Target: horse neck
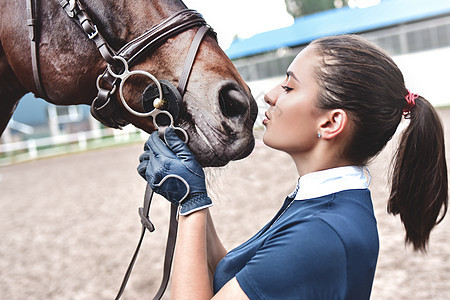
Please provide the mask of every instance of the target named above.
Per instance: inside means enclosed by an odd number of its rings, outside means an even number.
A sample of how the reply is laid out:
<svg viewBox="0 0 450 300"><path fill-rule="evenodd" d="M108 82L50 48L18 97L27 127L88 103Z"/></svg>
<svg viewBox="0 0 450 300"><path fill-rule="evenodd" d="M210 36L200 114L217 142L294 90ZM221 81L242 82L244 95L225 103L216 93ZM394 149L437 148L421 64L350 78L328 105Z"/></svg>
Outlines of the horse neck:
<svg viewBox="0 0 450 300"><path fill-rule="evenodd" d="M136 0L132 1L126 0L118 0L114 1L106 0L84 0L82 1L92 14L92 18L100 25L103 34L113 48L118 49L127 42L137 37L153 26L159 23L176 12L186 8L183 2L178 0Z"/></svg>

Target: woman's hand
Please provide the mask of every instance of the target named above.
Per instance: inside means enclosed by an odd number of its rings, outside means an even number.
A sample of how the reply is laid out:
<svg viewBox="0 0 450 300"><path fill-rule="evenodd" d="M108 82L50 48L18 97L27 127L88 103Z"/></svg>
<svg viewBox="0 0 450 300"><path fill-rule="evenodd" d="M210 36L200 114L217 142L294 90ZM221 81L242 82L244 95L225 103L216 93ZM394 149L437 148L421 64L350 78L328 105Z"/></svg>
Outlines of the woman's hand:
<svg viewBox="0 0 450 300"><path fill-rule="evenodd" d="M140 163L137 169L139 174L147 181L155 192L163 196L168 200L173 203L180 206L180 215L187 215L195 211L203 209L212 206L212 202L207 193L205 181L205 176L202 167L197 161L183 141L176 135L174 130L169 127L164 131L164 141L162 141L157 132L152 133L146 143L144 148L145 152L140 157Z"/></svg>

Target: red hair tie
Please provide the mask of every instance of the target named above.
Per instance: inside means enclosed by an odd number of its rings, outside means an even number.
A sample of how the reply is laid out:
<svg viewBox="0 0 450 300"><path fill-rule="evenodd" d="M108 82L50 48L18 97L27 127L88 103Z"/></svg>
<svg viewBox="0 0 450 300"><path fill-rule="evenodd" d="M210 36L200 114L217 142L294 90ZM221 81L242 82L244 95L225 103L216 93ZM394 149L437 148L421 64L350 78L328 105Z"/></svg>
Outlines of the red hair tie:
<svg viewBox="0 0 450 300"><path fill-rule="evenodd" d="M403 110L403 115L406 119L408 117L411 111L411 110L415 105L415 101L419 96L418 94L412 93L408 90L407 89L408 93L405 97L407 104L405 108Z"/></svg>

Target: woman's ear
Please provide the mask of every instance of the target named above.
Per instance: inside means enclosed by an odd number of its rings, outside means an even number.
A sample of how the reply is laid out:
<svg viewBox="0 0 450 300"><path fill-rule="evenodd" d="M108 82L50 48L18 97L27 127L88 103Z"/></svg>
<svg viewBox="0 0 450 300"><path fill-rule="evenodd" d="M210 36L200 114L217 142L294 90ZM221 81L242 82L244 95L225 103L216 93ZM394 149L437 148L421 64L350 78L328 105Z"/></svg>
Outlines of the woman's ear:
<svg viewBox="0 0 450 300"><path fill-rule="evenodd" d="M342 133L346 127L348 122L348 115L344 110L340 109L334 109L329 111L325 114L323 119L319 126L319 131L321 138L326 139L331 139L336 137Z"/></svg>

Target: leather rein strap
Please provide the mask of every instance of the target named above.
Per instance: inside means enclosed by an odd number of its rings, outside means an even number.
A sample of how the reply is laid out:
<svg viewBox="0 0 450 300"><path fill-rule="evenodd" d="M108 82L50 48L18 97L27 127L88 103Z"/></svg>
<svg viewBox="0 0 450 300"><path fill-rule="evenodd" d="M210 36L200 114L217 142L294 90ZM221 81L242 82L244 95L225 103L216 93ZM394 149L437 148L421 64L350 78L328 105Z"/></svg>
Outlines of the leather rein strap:
<svg viewBox="0 0 450 300"><path fill-rule="evenodd" d="M176 241L178 224L177 220L178 206L171 204L170 221L165 253L162 282L153 300L157 300L161 299L167 287L169 281ZM130 262L115 300L119 300L124 291L127 283L132 271L143 241L145 235L146 229L152 232L155 228L149 218L149 212L152 199L154 193L149 185L147 183L143 207L139 208L139 214L141 219L142 227L141 234L135 251ZM177 89L182 98L186 90L186 87L198 49L205 35L210 29L208 26L202 26L197 32L190 46Z"/></svg>
<svg viewBox="0 0 450 300"><path fill-rule="evenodd" d="M117 52L110 46L98 30L84 7L79 0L58 0L61 6L72 19L80 26L90 40L95 43L101 55L114 71L119 71L124 67L119 60L114 57L119 56L124 58L129 67L145 53L154 50L171 37L175 36L182 32L195 27L200 27L195 36L189 49L177 89L183 98L196 55L204 37L209 31L216 38L215 32L209 27L204 19L198 12L188 9L181 10L150 29L140 36L125 45ZM107 69L98 77L97 82L98 94L92 103L91 108L92 115L106 126L117 128L127 124L113 118L115 107L114 102L109 98L117 91L118 79L112 76ZM42 84L39 69L39 44L37 30L37 8L34 0L27 0L27 22L31 44L31 58L34 81L39 97L49 99ZM149 218L150 206L154 192L147 184L143 207L139 208L139 213L142 225L141 235L137 247L125 274L121 286L115 299L119 299L123 293L138 255L146 230L151 232L155 229ZM165 255L163 277L159 290L153 299L160 299L166 290L169 280L177 233L177 206L171 204L170 222Z"/></svg>
<svg viewBox="0 0 450 300"><path fill-rule="evenodd" d="M119 300L123 293L139 253L145 234L146 230L153 232L155 228L149 217L150 208L154 192L148 184L145 193L143 207L139 207L139 214L141 219L142 227L141 234L136 248L125 274L118 292L114 300ZM166 246L163 269L163 277L158 291L152 299L157 300L161 299L167 287L170 278L170 274L175 248L178 225L177 219L178 207L171 203L170 219L169 228Z"/></svg>

